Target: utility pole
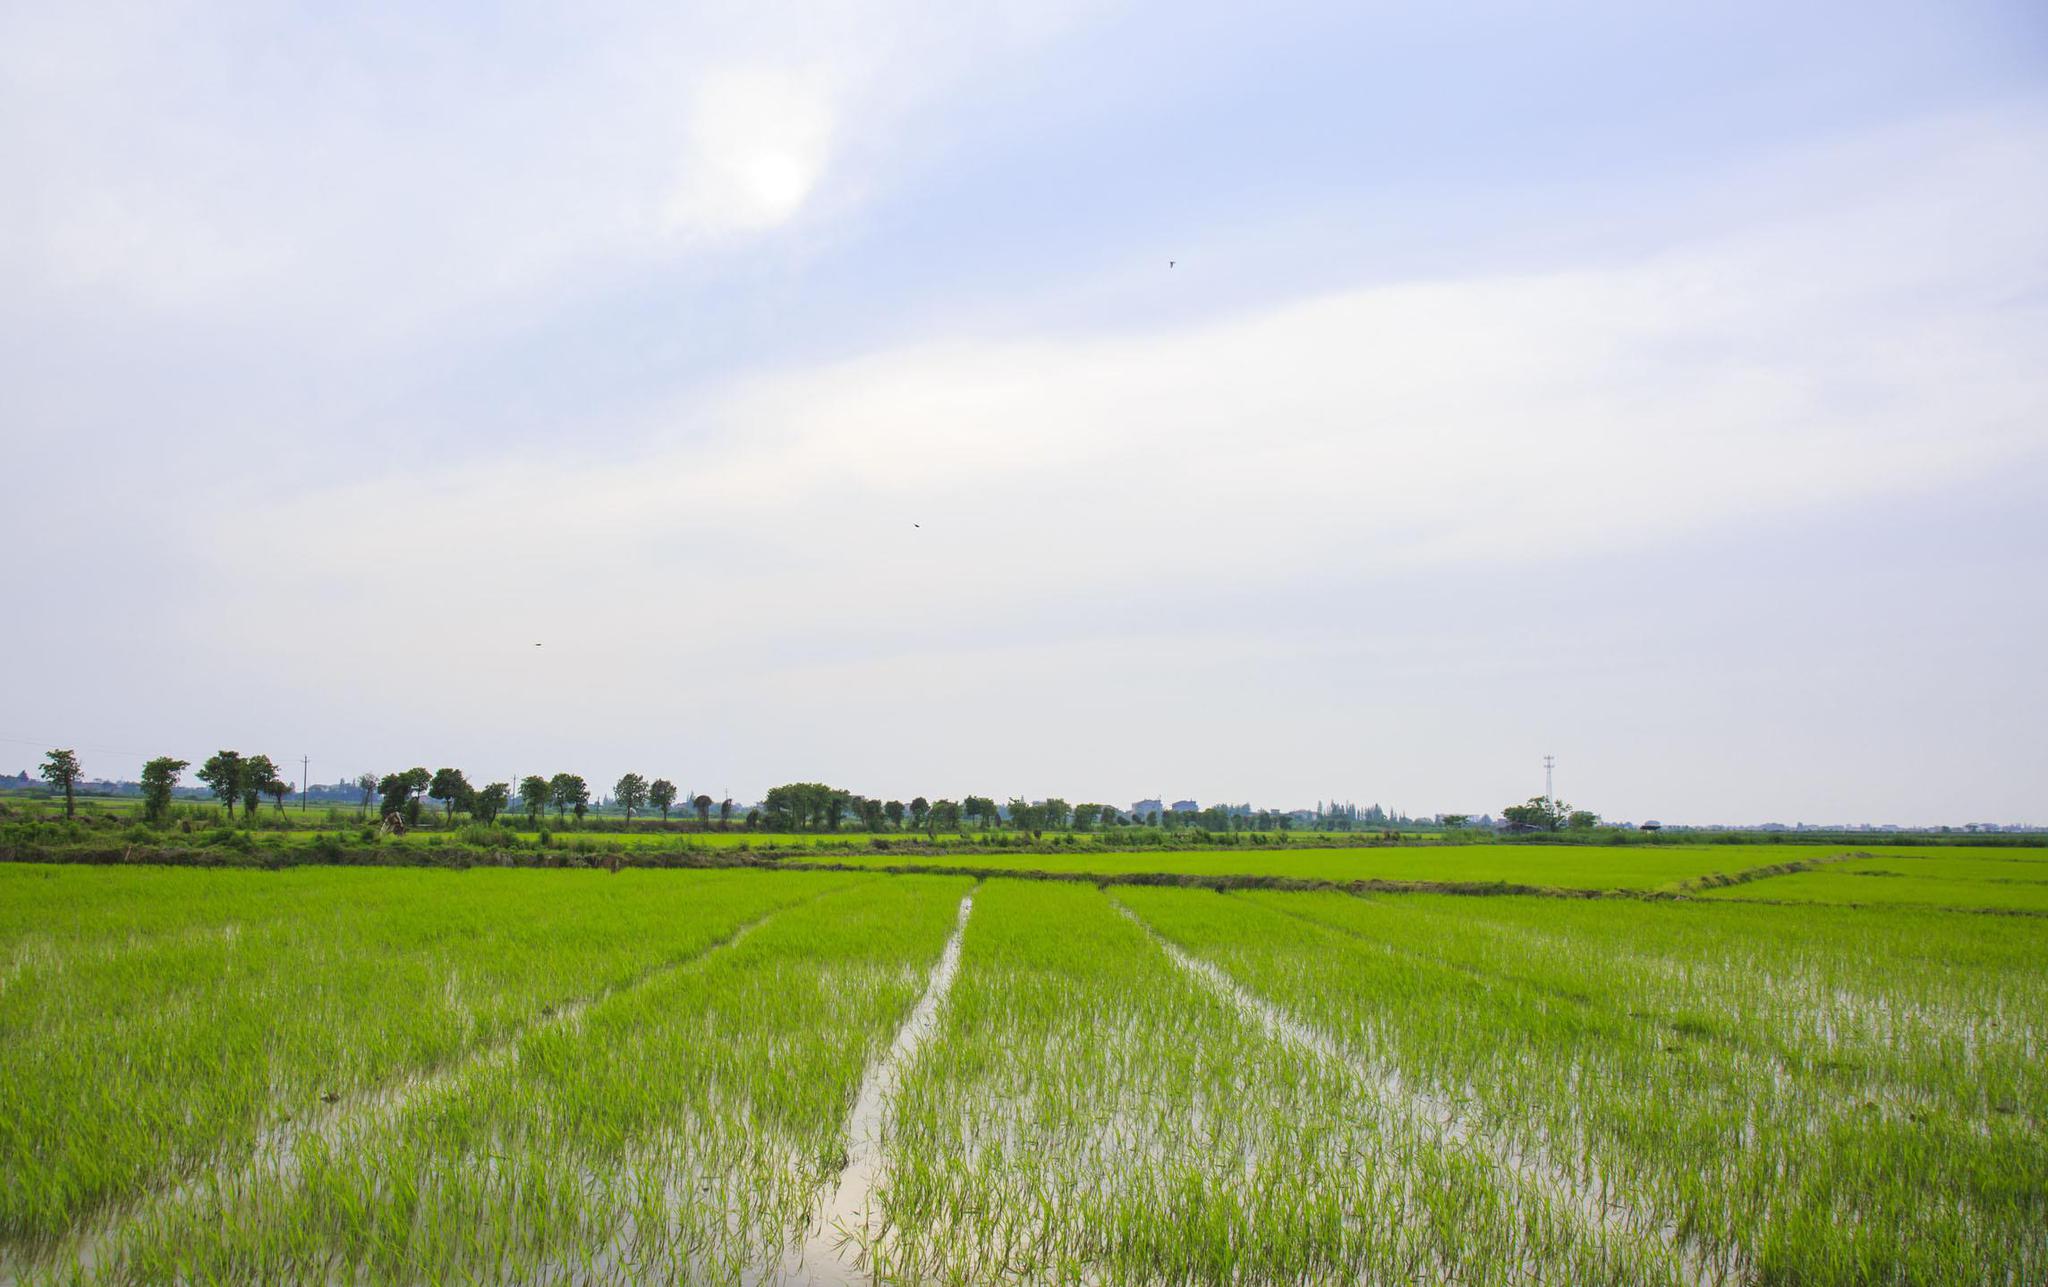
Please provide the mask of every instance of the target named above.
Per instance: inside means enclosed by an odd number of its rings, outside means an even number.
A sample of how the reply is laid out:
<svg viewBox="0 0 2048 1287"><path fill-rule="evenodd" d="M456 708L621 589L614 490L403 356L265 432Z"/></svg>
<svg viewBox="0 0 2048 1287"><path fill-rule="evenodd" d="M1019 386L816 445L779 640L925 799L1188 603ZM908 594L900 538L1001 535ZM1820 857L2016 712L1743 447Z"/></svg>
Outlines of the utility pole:
<svg viewBox="0 0 2048 1287"><path fill-rule="evenodd" d="M1545 802L1554 806L1553 772L1555 756L1547 754L1543 758L1545 773Z"/></svg>
<svg viewBox="0 0 2048 1287"><path fill-rule="evenodd" d="M308 796L310 787L309 766L309 757L302 754L301 802L302 814L306 813Z"/></svg>

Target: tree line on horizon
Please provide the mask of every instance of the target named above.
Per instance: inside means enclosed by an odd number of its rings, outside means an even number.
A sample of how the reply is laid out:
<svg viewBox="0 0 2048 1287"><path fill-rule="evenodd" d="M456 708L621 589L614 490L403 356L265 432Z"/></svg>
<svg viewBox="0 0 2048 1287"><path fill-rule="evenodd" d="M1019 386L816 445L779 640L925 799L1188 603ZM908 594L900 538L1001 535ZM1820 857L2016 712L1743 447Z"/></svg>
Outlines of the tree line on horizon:
<svg viewBox="0 0 2048 1287"><path fill-rule="evenodd" d="M1200 810L1127 815L1112 805L1090 802L1072 805L1057 797L1034 802L1013 796L1001 806L990 796L968 795L959 800L883 800L821 783L791 783L773 787L741 823L747 830L837 832L849 818L867 831L902 830L961 832L971 823L983 831L1004 827L1038 836L1049 830L1086 832L1125 825L1216 830L1289 831L1295 823L1291 813L1269 810L1242 813L1219 805ZM527 775L516 785L497 781L475 788L461 769L416 767L383 775L364 773L354 779L363 815L376 799L380 818L417 826L427 800L440 804L446 825L459 812L487 825L495 823L516 797L529 823L537 826L548 809L583 822L593 806L587 781L579 774ZM237 803L252 818L266 796L283 812L285 797L294 791L269 756L221 749L194 773L234 818ZM1509 830L1517 832L1583 830L1599 826L1599 815L1541 795L1501 811ZM665 825L679 801L675 783L629 771L616 782L610 797L629 825L636 810L658 809ZM163 755L147 761L140 775L145 815L152 822L164 819L189 761ZM75 751L60 748L46 753L40 776L64 795L67 820L73 817L81 769ZM735 801L702 794L680 800L708 830L716 808L720 830L732 826ZM1447 828L1462 829L1470 815L1446 814L1439 821Z"/></svg>
<svg viewBox="0 0 2048 1287"><path fill-rule="evenodd" d="M759 806L749 809L740 823L748 830L838 831L850 820L871 833L887 830L962 831L971 825L986 830L1005 826L1036 835L1048 830L1085 832L1121 825L1288 830L1293 818L1277 810L1235 815L1218 805L1195 813L1128 815L1111 805L1092 802L1073 804L1057 797L1035 802L1012 796L1004 805L987 795L969 795L958 801L917 796L908 801L877 798L820 783L790 783L770 788ZM429 801L440 804L445 824L461 813L486 824L495 823L516 799L529 822L537 825L548 810L582 821L594 808L591 787L581 775L565 773L473 786L461 769L416 767L394 773L357 775L352 784L360 793L359 812L366 817L374 801L380 818L417 825ZM264 797L271 797L280 813L293 789L268 755L222 750L207 758L194 774L234 818L238 803L244 817L253 817ZM700 828L733 826L735 801L702 794L684 797L672 780L628 772L615 783L610 798L629 824L636 812L658 809L665 824L679 805L694 812ZM152 822L164 819L189 760L158 757L145 764L142 775L145 814ZM45 756L42 777L66 796L66 818L73 816L73 794L82 774L74 751L56 750Z"/></svg>

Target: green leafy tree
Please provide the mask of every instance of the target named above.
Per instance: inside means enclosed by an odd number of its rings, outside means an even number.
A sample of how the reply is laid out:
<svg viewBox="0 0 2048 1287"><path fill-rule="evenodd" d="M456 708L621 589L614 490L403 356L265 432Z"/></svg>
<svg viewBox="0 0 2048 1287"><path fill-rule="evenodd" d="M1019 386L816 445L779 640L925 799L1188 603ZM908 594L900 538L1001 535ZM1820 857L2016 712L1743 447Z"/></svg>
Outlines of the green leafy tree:
<svg viewBox="0 0 2048 1287"><path fill-rule="evenodd" d="M766 793L757 812L761 815L759 821L774 830L792 830L802 822L796 784L785 784L773 787Z"/></svg>
<svg viewBox="0 0 2048 1287"><path fill-rule="evenodd" d="M762 801L763 823L772 830L792 830L813 829L836 830L854 800L851 793L819 783L790 783L771 788Z"/></svg>
<svg viewBox="0 0 2048 1287"><path fill-rule="evenodd" d="M1043 826L1053 829L1066 829L1072 810L1068 803L1062 799L1055 797L1046 800L1038 806Z"/></svg>
<svg viewBox="0 0 2048 1287"><path fill-rule="evenodd" d="M1507 806L1501 812L1511 832L1525 833L1538 831L1555 832L1563 829L1571 813L1570 806L1561 801L1553 801L1541 796L1533 796L1524 804Z"/></svg>
<svg viewBox="0 0 2048 1287"><path fill-rule="evenodd" d="M443 768L434 772L428 790L430 798L442 802L444 807L444 820L452 825L452 815L456 808L467 806L474 792L461 769Z"/></svg>
<svg viewBox="0 0 2048 1287"><path fill-rule="evenodd" d="M889 823L893 828L900 829L907 812L905 804L900 801L889 801L883 807L883 812Z"/></svg>
<svg viewBox="0 0 2048 1287"><path fill-rule="evenodd" d="M206 760L196 775L226 807L230 820L233 818L235 805L242 793L243 759L238 752L222 750Z"/></svg>
<svg viewBox="0 0 2048 1287"><path fill-rule="evenodd" d="M856 800L856 814L869 832L879 832L882 828L885 818L885 810L883 802L861 797Z"/></svg>
<svg viewBox="0 0 2048 1287"><path fill-rule="evenodd" d="M254 819L262 795L269 794L270 785L281 778L278 768L268 755L247 756L243 761L241 784L245 817Z"/></svg>
<svg viewBox="0 0 2048 1287"><path fill-rule="evenodd" d="M399 773L387 774L378 781L380 797L380 817L389 817L395 814L409 821L416 821L418 814L418 797L431 785L432 775L425 767L416 767Z"/></svg>
<svg viewBox="0 0 2048 1287"><path fill-rule="evenodd" d="M1000 815L993 799L985 796L969 795L962 800L962 811L967 817L975 820L979 829L986 831Z"/></svg>
<svg viewBox="0 0 2048 1287"><path fill-rule="evenodd" d="M664 778L655 780L648 788L648 800L651 805L660 809L664 824L669 820L670 811L677 797L677 788L674 783Z"/></svg>
<svg viewBox="0 0 2048 1287"><path fill-rule="evenodd" d="M292 783L274 775L262 786L263 793L273 798L277 812L281 815L284 811L284 797L294 789Z"/></svg>
<svg viewBox="0 0 2048 1287"><path fill-rule="evenodd" d="M360 794L359 809L359 818L366 815L370 801L376 797L378 785L377 775L368 772L358 775L354 784Z"/></svg>
<svg viewBox="0 0 2048 1287"><path fill-rule="evenodd" d="M728 796L719 803L719 824L720 830L729 829L731 816L734 810L734 801Z"/></svg>
<svg viewBox="0 0 2048 1287"><path fill-rule="evenodd" d="M476 793L473 802L473 809L477 817L486 824L493 823L509 802L511 793L509 783L495 782L487 785Z"/></svg>
<svg viewBox="0 0 2048 1287"><path fill-rule="evenodd" d="M76 785L80 778L80 764L73 750L58 749L47 752L39 773L53 790L61 790L65 800L65 815L68 820L75 816L74 798Z"/></svg>
<svg viewBox="0 0 2048 1287"><path fill-rule="evenodd" d="M536 775L528 775L521 779L519 785L519 796L530 823L537 826L540 815L549 804L551 797L551 785L549 779Z"/></svg>
<svg viewBox="0 0 2048 1287"><path fill-rule="evenodd" d="M181 773L189 766L187 761L170 757L158 757L148 761L142 769L141 782L143 790L145 817L151 822L161 822L166 815Z"/></svg>
<svg viewBox="0 0 2048 1287"><path fill-rule="evenodd" d="M558 819L573 809L578 819L582 819L588 807L589 795L587 784L579 775L563 773L552 776L549 785L549 798L558 810Z"/></svg>
<svg viewBox="0 0 2048 1287"><path fill-rule="evenodd" d="M932 803L926 816L926 828L928 836L934 839L941 829L958 833L961 828L962 805L950 800L942 799Z"/></svg>
<svg viewBox="0 0 2048 1287"><path fill-rule="evenodd" d="M622 776L615 785L613 795L618 804L624 809L626 822L630 824L634 810L644 805L650 796L647 780L640 774L629 772Z"/></svg>
<svg viewBox="0 0 2048 1287"><path fill-rule="evenodd" d="M700 828L708 831L710 818L710 811L714 802L708 794L699 794L692 799L690 803L697 814Z"/></svg>
<svg viewBox="0 0 2048 1287"><path fill-rule="evenodd" d="M1096 803L1083 803L1075 806L1072 811L1072 818L1074 829L1084 832L1091 830L1101 817L1104 806Z"/></svg>
<svg viewBox="0 0 2048 1287"><path fill-rule="evenodd" d="M1461 813L1440 814L1438 820L1441 826L1447 829L1460 829L1465 827L1470 820L1469 815Z"/></svg>
<svg viewBox="0 0 2048 1287"><path fill-rule="evenodd" d="M929 801L924 796L917 796L909 804L909 814L912 827L916 829L923 829L932 807Z"/></svg>
<svg viewBox="0 0 2048 1287"><path fill-rule="evenodd" d="M1567 825L1571 830L1589 830L1597 827L1601 820L1598 814L1589 810L1572 810L1568 816Z"/></svg>
<svg viewBox="0 0 2048 1287"><path fill-rule="evenodd" d="M1028 832L1035 837L1041 835L1046 824L1043 806L1032 804L1022 798L1012 797L1008 804L1008 815L1009 825L1021 833Z"/></svg>

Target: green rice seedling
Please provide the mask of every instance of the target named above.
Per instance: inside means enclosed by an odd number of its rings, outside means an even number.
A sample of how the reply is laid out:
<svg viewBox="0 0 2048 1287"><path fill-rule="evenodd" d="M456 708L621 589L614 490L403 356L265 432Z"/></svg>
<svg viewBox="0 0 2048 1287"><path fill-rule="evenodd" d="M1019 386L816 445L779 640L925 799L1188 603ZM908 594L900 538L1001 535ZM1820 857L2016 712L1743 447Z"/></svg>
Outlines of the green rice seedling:
<svg viewBox="0 0 2048 1287"><path fill-rule="evenodd" d="M1704 892L1705 897L1734 900L1872 906L1917 906L2048 915L2048 864L2041 850L2016 849L2005 851L1936 850L1869 857L1760 882Z"/></svg>
<svg viewBox="0 0 2048 1287"><path fill-rule="evenodd" d="M804 1233L816 1193L840 1165L843 1124L862 1076L920 996L966 885L963 880L873 882L828 893L774 915L728 946L597 1000L563 1021L529 1027L498 1057L481 1059L254 1158L252 1164L142 1210L93 1266L96 1279L145 1282L174 1278L275 1282L323 1276L341 1267L379 1279L565 1281L731 1281L781 1258ZM766 890L787 884L787 876L740 877Z"/></svg>
<svg viewBox="0 0 2048 1287"><path fill-rule="evenodd" d="M2035 1056L2047 1014L2036 923L1949 916L1888 919L1877 914L1667 903L1406 898L1369 901L1330 895L1201 895L1142 889L1118 893L1171 940L1407 1084L1452 1105L1473 1131L1545 1159L1602 1198L1659 1221L1703 1260L1745 1277L1801 1282L1934 1281L2041 1277L2048 1157L2041 1129L2048 1093Z"/></svg>
<svg viewBox="0 0 2048 1287"><path fill-rule="evenodd" d="M2039 1059L2048 1030L2048 917L1977 914L1999 890L2030 897L2048 863L2024 851L1892 850L1785 874L1786 845L1657 849L1691 875L1738 871L1749 882L1678 899L1641 886L1602 898L1242 892L999 880L980 888L962 930L966 878L829 872L0 867L0 1276L42 1281L754 1281L863 1273L910 1281L1271 1282L2048 1281L2048 1082ZM1612 849L1042 854L986 845L975 862L1248 872L1281 858L1393 873L1438 853L1476 874L1498 859L1537 862L1547 881L1653 880L1675 869L1612 867ZM1801 904L1768 893L1824 883L1913 891L1896 906Z"/></svg>
<svg viewBox="0 0 2048 1287"><path fill-rule="evenodd" d="M1434 845L1423 846L1321 849L1262 849L1036 852L977 850L971 853L855 852L820 857L817 861L843 866L961 868L1117 878L1143 875L1217 877L1244 876L1332 882L1405 882L1466 887L1481 893L1489 886L1638 894L1675 892L1688 883L1715 876L1738 878L1790 863L1831 861L1844 852L1839 848L1774 844L1631 847L1602 846ZM1757 896L1780 883L1781 879L1757 882Z"/></svg>
<svg viewBox="0 0 2048 1287"><path fill-rule="evenodd" d="M1560 1280L1627 1283L1669 1280L1677 1269L1654 1243L1585 1227L1534 1190L1391 1112L1344 1066L1270 1037L1258 1025L1174 966L1154 942L1095 889L997 880L982 890L941 1032L906 1079L896 1102L878 1196L890 1226L868 1249L883 1281L1290 1282Z"/></svg>
<svg viewBox="0 0 2048 1287"><path fill-rule="evenodd" d="M0 1002L0 1255L15 1264L57 1255L90 1215L221 1169L294 1122L514 1036L556 1008L697 952L745 921L846 878L775 879L722 873L681 881L638 874L312 870L277 873L114 870L89 872L117 909L137 888L171 890L162 918L130 913L127 928L97 942L59 911L43 951L17 957Z"/></svg>

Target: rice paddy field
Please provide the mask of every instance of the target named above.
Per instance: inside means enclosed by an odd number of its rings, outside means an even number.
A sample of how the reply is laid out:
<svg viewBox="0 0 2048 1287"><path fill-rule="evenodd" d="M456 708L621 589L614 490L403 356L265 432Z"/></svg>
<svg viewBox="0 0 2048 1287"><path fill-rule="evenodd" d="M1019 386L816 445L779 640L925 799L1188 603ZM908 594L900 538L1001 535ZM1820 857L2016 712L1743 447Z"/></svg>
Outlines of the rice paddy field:
<svg viewBox="0 0 2048 1287"><path fill-rule="evenodd" d="M952 867L1115 876L1157 874L1207 877L1260 876L1336 882L1375 881L1459 883L1507 883L1556 888L1651 890L1718 873L1733 873L1825 854L1770 845L1685 848L1564 847L1482 844L1343 849L1174 851L1085 853L973 851L931 855L882 852L835 855L822 861L866 867Z"/></svg>
<svg viewBox="0 0 2048 1287"><path fill-rule="evenodd" d="M0 865L0 1281L57 1282L1812 1283L2048 1282L2048 919L2041 859L1953 851L1875 853L1714 888L1678 885L1731 867L1717 853L1509 850L1509 883L1550 886L1601 860L1604 898L1199 888L852 870L227 869ZM1227 855L1229 861L1443 861L1391 851Z"/></svg>
<svg viewBox="0 0 2048 1287"><path fill-rule="evenodd" d="M1703 891L1706 885L1731 882L1718 893L1764 900L1786 897L1808 902L1881 902L2030 906L2027 900L2048 891L2048 849L1878 848L1854 849L1773 844L1634 847L1477 844L1323 849L1044 853L992 850L929 854L880 851L830 855L819 863L879 869L962 869L1092 875L1113 879L1150 875L1214 878L1241 876L1336 883L1385 882L1425 885L1500 885L1566 891L1643 893ZM1839 880L1863 873L1907 883L1875 891L1871 879ZM1805 865L1811 872L1778 874L1787 865Z"/></svg>

